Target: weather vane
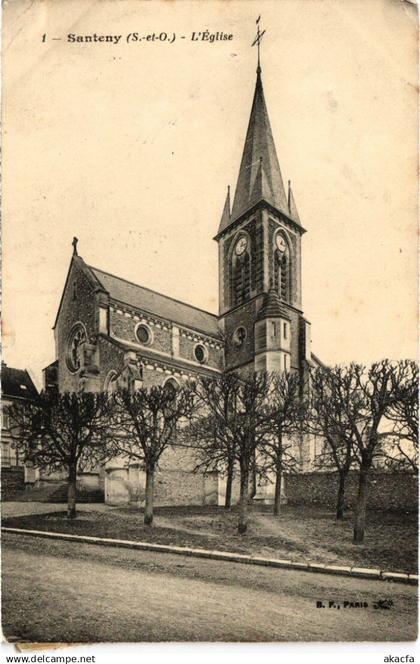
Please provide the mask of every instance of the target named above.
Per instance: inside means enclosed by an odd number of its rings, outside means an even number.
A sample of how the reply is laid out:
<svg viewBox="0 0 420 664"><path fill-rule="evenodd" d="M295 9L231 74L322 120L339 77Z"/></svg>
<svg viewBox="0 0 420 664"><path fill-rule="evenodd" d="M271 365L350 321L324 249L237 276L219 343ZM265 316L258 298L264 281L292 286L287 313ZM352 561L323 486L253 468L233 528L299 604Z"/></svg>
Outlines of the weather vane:
<svg viewBox="0 0 420 664"><path fill-rule="evenodd" d="M259 23L261 18L261 14L256 21L257 27L257 34L255 39L251 46L253 46L257 45L258 59L257 73L259 74L261 72L260 59L260 46L262 38L266 31L267 30L260 31L260 27Z"/></svg>

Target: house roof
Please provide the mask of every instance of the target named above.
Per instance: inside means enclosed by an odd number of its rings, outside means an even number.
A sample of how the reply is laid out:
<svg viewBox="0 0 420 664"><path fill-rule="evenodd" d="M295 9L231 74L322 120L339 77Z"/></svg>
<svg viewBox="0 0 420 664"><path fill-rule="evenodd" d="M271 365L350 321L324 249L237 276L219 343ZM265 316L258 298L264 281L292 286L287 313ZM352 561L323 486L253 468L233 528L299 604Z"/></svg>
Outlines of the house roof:
<svg viewBox="0 0 420 664"><path fill-rule="evenodd" d="M88 266L103 289L107 291L112 299L129 305L191 329L197 330L214 337L219 337L218 317L213 314L136 284L115 276L92 266Z"/></svg>
<svg viewBox="0 0 420 664"><path fill-rule="evenodd" d="M10 367L3 363L2 362L1 377L2 397L4 398L36 399L38 395L38 392L32 380L27 371Z"/></svg>

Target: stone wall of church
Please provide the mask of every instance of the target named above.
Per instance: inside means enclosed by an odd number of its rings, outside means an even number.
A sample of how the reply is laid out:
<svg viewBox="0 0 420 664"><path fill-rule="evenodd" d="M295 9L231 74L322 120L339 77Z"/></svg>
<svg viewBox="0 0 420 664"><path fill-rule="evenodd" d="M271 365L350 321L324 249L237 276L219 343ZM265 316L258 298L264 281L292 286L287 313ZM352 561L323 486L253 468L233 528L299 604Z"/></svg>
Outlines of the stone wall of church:
<svg viewBox="0 0 420 664"><path fill-rule="evenodd" d="M165 356L174 360L186 360L193 363L198 369L201 365L196 359L194 352L197 344L203 345L206 350L207 357L203 365L221 370L224 362L222 342L195 331L180 326L137 310L120 307L116 305L111 307L110 328L110 334L123 342L129 342L139 352L147 350L161 354L163 362ZM146 344L141 344L136 335L136 329L140 323L144 323L149 327L151 334L150 341Z"/></svg>
<svg viewBox="0 0 420 664"><path fill-rule="evenodd" d="M179 339L179 355L180 359L185 359L194 363L199 370L200 365L196 360L194 352L197 344L203 345L206 350L207 358L203 364L212 368L222 370L224 365L223 350L223 345L222 343L195 332L192 332L184 328L180 328Z"/></svg>
<svg viewBox="0 0 420 664"><path fill-rule="evenodd" d="M300 314L288 308L288 314L290 318L291 342L290 346L291 358L291 368L298 370L300 368L303 358L301 353L300 338Z"/></svg>
<svg viewBox="0 0 420 664"><path fill-rule="evenodd" d="M197 374L194 369L186 371L187 370L175 367L165 369L155 363L146 360L143 367L143 386L147 388L158 385L162 385L167 379L173 379L181 385L188 379L194 378Z"/></svg>
<svg viewBox="0 0 420 664"><path fill-rule="evenodd" d="M85 325L88 337L94 336L98 331L97 308L95 302L95 286L85 273L76 258L72 263L66 288L64 293L56 329L56 356L58 360L58 378L60 391L77 391L79 387L79 379L78 374L74 374L69 371L66 362L68 334L75 323L80 321Z"/></svg>
<svg viewBox="0 0 420 664"><path fill-rule="evenodd" d="M99 360L100 376L100 388L103 389L105 381L110 371L114 370L118 372L123 368L124 350L113 344L101 337L98 342L99 346L99 354L100 362Z"/></svg>
<svg viewBox="0 0 420 664"><path fill-rule="evenodd" d="M254 333L254 324L258 309L261 305L261 298L257 298L226 314L224 318L225 346L225 364L227 371L254 360L254 350L255 346ZM235 331L241 326L245 328L246 332L246 337L243 345L239 347L235 345L234 336Z"/></svg>
<svg viewBox="0 0 420 664"><path fill-rule="evenodd" d="M152 336L150 343L143 347L149 348L170 355L172 350L172 328L171 324L165 321L138 311L132 311L125 309L112 306L110 320L110 331L112 335L122 340L138 345L140 350L142 346L139 342L136 333L136 329L139 323L145 323L150 328Z"/></svg>

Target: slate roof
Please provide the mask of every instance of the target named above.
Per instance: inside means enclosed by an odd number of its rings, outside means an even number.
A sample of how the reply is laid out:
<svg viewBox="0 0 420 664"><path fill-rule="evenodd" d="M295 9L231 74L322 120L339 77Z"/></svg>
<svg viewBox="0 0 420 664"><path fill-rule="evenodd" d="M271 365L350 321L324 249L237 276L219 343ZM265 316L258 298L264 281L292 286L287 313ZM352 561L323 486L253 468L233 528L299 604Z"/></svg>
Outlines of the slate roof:
<svg viewBox="0 0 420 664"><path fill-rule="evenodd" d="M327 365L320 360L314 353L311 353L311 360L313 364L314 365L318 367L326 367Z"/></svg>
<svg viewBox="0 0 420 664"><path fill-rule="evenodd" d="M300 219L299 215L295 201L292 189L290 185L290 181L289 180L288 202L289 216L291 216L294 220L300 224Z"/></svg>
<svg viewBox="0 0 420 664"><path fill-rule="evenodd" d="M172 321L188 328L197 330L214 337L220 338L218 323L218 317L215 315L144 287L115 276L91 266L88 266L104 290L108 292L111 298L120 302L127 304L151 314Z"/></svg>
<svg viewBox="0 0 420 664"><path fill-rule="evenodd" d="M286 195L265 100L260 70L257 70L257 80L249 122L242 157L231 214L225 206L217 235L223 232L246 212L260 202L264 201L287 216L301 226L292 192Z"/></svg>
<svg viewBox="0 0 420 664"><path fill-rule="evenodd" d="M228 186L227 194L223 210L219 228L219 232L229 227L231 222L231 212L230 191L230 187Z"/></svg>
<svg viewBox="0 0 420 664"><path fill-rule="evenodd" d="M231 218L233 222L254 205L262 199L271 204L276 208L287 213L287 200L265 101L261 77L260 73L258 73L250 118L239 172L234 199ZM220 228L219 232L224 229Z"/></svg>
<svg viewBox="0 0 420 664"><path fill-rule="evenodd" d="M38 395L38 392L31 378L26 370L16 369L8 366L2 362L1 375L2 398L9 398L36 399Z"/></svg>

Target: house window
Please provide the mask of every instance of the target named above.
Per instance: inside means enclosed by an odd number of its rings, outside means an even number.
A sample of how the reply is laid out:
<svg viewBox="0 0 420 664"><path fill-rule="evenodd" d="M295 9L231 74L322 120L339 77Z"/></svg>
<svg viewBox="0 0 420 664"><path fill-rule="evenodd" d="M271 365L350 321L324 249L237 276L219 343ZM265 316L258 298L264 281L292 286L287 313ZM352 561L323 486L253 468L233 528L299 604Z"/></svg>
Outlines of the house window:
<svg viewBox="0 0 420 664"><path fill-rule="evenodd" d="M285 339L289 338L287 336L287 323L283 323L283 333L284 339Z"/></svg>
<svg viewBox="0 0 420 664"><path fill-rule="evenodd" d="M272 337L276 337L277 333L277 327L276 322L272 322L271 325L271 333Z"/></svg>

